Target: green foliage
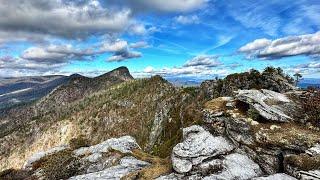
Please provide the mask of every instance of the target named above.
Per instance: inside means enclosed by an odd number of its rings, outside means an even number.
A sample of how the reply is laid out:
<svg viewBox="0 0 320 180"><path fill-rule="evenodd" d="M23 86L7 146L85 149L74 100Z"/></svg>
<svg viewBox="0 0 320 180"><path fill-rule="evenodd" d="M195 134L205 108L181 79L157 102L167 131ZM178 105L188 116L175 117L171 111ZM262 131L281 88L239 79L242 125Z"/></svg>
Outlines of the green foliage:
<svg viewBox="0 0 320 180"><path fill-rule="evenodd" d="M282 68L278 68L278 69L271 66L269 66L265 68L263 72L264 73L271 74L280 72L278 71L280 70L281 73L283 71L279 69L281 69Z"/></svg>

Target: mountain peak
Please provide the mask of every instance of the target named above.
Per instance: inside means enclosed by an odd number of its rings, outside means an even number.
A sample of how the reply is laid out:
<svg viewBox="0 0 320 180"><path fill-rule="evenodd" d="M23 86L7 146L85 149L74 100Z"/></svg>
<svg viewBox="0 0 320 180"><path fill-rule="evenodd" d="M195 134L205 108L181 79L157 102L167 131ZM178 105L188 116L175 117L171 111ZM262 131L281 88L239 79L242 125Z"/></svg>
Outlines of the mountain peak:
<svg viewBox="0 0 320 180"><path fill-rule="evenodd" d="M129 80L134 79L130 73L128 68L124 66L120 66L122 67L119 67L109 72L97 77L98 79L103 78L115 77L122 80L126 81Z"/></svg>

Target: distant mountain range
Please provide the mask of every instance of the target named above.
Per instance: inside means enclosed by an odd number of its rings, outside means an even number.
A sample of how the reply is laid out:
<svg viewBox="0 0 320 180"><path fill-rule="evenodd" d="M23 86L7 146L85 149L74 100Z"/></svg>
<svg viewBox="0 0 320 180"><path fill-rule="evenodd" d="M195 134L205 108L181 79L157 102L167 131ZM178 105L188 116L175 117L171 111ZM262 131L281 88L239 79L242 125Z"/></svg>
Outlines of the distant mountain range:
<svg viewBox="0 0 320 180"><path fill-rule="evenodd" d="M78 74L74 74L69 76L55 75L57 76L44 76L22 77L0 78L0 110L12 107L18 105L35 101L47 95L55 89L62 86L64 87L62 88L65 93L61 93L59 95L69 93L68 97L71 98L78 99L78 97L85 95L85 93L93 92L100 89L109 83L106 81L120 81L134 78L129 74L128 69L124 67L120 67L110 72L97 77L93 78L86 77ZM58 89L54 92L56 93L60 90ZM65 100L68 100L65 96Z"/></svg>
<svg viewBox="0 0 320 180"><path fill-rule="evenodd" d="M302 88L306 88L310 86L315 87L320 87L320 79L314 78L305 78L301 80L298 84L298 86Z"/></svg>
<svg viewBox="0 0 320 180"><path fill-rule="evenodd" d="M52 91L56 87L66 83L69 81L71 76L41 76L37 77L28 77L6 78L0 78L0 109L13 106L18 104L30 102L39 99L47 94Z"/></svg>
<svg viewBox="0 0 320 180"><path fill-rule="evenodd" d="M70 82L78 80L83 81L83 84L89 83L95 84L97 79L101 79L111 73L109 73L102 75L95 78L89 78L82 76L78 74L74 74L70 76L55 75L51 76L40 76L22 77L18 77L0 78L0 110L17 105L27 103L38 100L43 97L49 93L54 89L60 86L68 84ZM204 80L199 78L191 77L169 77L165 79L174 85L178 87L184 86L185 87L190 87L199 86ZM297 85L302 88L306 88L310 86L316 87L320 87L320 79L314 78L303 78ZM127 69L121 67L112 72L119 72L116 70L120 70L124 73L132 78L132 76L127 73Z"/></svg>
<svg viewBox="0 0 320 180"><path fill-rule="evenodd" d="M186 86L184 87L193 86L199 86L204 80L202 79L186 77L180 77L176 78L171 77L165 79L167 80L176 86L180 87L181 86ZM320 79L314 78L303 78L298 84L299 87L302 88L306 88L310 86L315 87L320 87Z"/></svg>

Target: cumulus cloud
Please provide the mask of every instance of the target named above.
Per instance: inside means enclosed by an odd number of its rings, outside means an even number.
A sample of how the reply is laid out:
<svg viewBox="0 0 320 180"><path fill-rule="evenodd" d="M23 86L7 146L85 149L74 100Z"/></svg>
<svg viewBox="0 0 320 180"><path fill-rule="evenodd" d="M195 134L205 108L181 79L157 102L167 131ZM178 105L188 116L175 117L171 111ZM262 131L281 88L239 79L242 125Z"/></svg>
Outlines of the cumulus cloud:
<svg viewBox="0 0 320 180"><path fill-rule="evenodd" d="M27 49L22 53L21 58L24 59L31 61L44 63L47 64L57 64L66 63L74 59L76 60L85 59L86 57L93 56L101 52L99 51L95 51L91 49L79 49L75 48L71 45L51 45L47 47L31 47Z"/></svg>
<svg viewBox="0 0 320 180"><path fill-rule="evenodd" d="M222 63L218 61L216 56L202 55L193 58L187 61L182 66L178 67L168 68L156 69L151 66L146 67L143 71L134 73L138 76L142 76L159 75L166 77L178 77L183 75L184 76L190 76L205 77L210 76L210 77L218 75L225 75L229 72L226 69L218 67L223 65ZM218 68L219 69L214 69L214 68Z"/></svg>
<svg viewBox="0 0 320 180"><path fill-rule="evenodd" d="M141 52L131 51L132 48L142 48L142 45L146 45L141 42L133 43L131 49L131 45L129 45L127 41L119 39L114 41L106 41L101 44L95 51L94 48L88 48L82 49L76 48L71 45L51 45L47 47L33 47L29 48L22 53L21 58L26 59L31 61L40 62L51 64L55 63L57 64L61 63L65 63L74 60L85 60L100 54L107 53L113 53L106 61L122 61L126 59L137 58L142 56Z"/></svg>
<svg viewBox="0 0 320 180"><path fill-rule="evenodd" d="M222 63L218 61L218 57L216 56L203 55L199 55L188 61L182 66L187 67L198 67L202 66L210 68L212 67L216 67L222 65Z"/></svg>
<svg viewBox="0 0 320 180"><path fill-rule="evenodd" d="M147 42L143 41L139 41L139 42L132 43L131 42L130 47L134 49L139 48L145 48L149 47L149 44Z"/></svg>
<svg viewBox="0 0 320 180"><path fill-rule="evenodd" d="M239 52L244 53L249 57L254 57L266 59L278 59L286 57L301 55L310 56L320 56L320 32L316 32L318 33L296 36L291 36L278 39L274 40L263 39L259 39L247 44L239 49Z"/></svg>
<svg viewBox="0 0 320 180"><path fill-rule="evenodd" d="M54 71L59 69L66 64L60 63L56 64L56 63L49 64L40 62L36 62L25 59L13 57L11 56L2 56L4 57L0 57L0 76L6 77L7 76L19 76L34 75L38 75L39 73L54 72Z"/></svg>
<svg viewBox="0 0 320 180"><path fill-rule="evenodd" d="M127 49L128 45L127 41L121 40L117 40L113 42L112 41L104 42L100 50L103 52L116 52L123 51Z"/></svg>
<svg viewBox="0 0 320 180"><path fill-rule="evenodd" d="M320 62L316 61L311 61L313 62L310 62L302 64L295 65L287 68L285 70L290 73L299 73L304 75L308 75L318 73L320 72Z"/></svg>
<svg viewBox="0 0 320 180"><path fill-rule="evenodd" d="M147 11L149 10L163 12L188 12L196 10L206 5L209 0L138 0L134 1L130 0L123 0L121 3L128 6L129 7L135 11ZM119 4L119 0L114 0L112 1Z"/></svg>
<svg viewBox="0 0 320 180"><path fill-rule="evenodd" d="M26 37L18 39L31 39L34 35L36 39L39 35L48 36L46 35L57 36L65 38L84 38L96 34L102 34L123 31L127 26L131 19L131 11L128 9L115 10L107 9L101 5L99 1L95 0L72 1L54 0L35 0L31 1L19 0L12 0L1 2L0 7L0 31L11 34L6 38L15 40L15 33L23 33Z"/></svg>
<svg viewBox="0 0 320 180"><path fill-rule="evenodd" d="M200 20L198 16L197 15L193 15L187 16L180 15L180 16L175 17L175 21L181 24L199 24L200 22Z"/></svg>
<svg viewBox="0 0 320 180"><path fill-rule="evenodd" d="M119 62L127 59L138 58L142 56L143 55L139 52L135 51L132 50L133 47L126 42L128 41L120 40L116 40L118 41L104 43L103 47L101 49L104 53L104 51L111 52L114 54L106 60L109 62L115 61ZM133 46L135 46L135 48L142 48L141 43L133 43Z"/></svg>
<svg viewBox="0 0 320 180"><path fill-rule="evenodd" d="M124 51L120 51L116 53L110 57L109 57L107 61L112 62L112 61L116 61L118 62L123 61L128 59L137 58L141 57L143 55L139 52L126 50Z"/></svg>

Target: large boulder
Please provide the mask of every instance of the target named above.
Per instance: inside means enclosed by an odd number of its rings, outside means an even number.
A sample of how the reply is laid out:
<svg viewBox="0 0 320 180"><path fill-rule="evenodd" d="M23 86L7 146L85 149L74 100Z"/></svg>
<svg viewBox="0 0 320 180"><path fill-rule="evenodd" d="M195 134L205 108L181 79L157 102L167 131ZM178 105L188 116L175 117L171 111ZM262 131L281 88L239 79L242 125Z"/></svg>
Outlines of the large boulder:
<svg viewBox="0 0 320 180"><path fill-rule="evenodd" d="M112 138L105 141L99 144L93 146L80 148L76 150L75 149L75 154L80 155L91 153L103 153L107 152L111 150L116 150L121 152L122 153L129 153L134 149L140 149L140 146L139 146L134 138L130 136L123 136L119 138Z"/></svg>
<svg viewBox="0 0 320 180"><path fill-rule="evenodd" d="M274 174L269 176L263 177L253 178L253 180L297 180L297 179L293 177L283 173L277 173L279 174Z"/></svg>
<svg viewBox="0 0 320 180"><path fill-rule="evenodd" d="M104 170L92 173L81 175L75 176L68 179L71 180L89 180L93 179L98 180L106 180L104 179L112 180L116 180L121 178L127 175L132 172L137 171L143 168L144 167L149 165L149 163L142 161L136 159L136 158L128 156L121 159L120 160L119 165L114 166L104 169Z"/></svg>
<svg viewBox="0 0 320 180"><path fill-rule="evenodd" d="M172 161L174 170L179 173L186 173L192 171L192 169L196 169L204 160L212 158L217 156L226 154L233 150L234 146L225 138L220 136L215 137L203 128L199 126L196 125L183 129L183 142L179 143L173 148L172 157Z"/></svg>
<svg viewBox="0 0 320 180"><path fill-rule="evenodd" d="M133 154L133 150L139 150L140 148L135 139L130 136L124 136L119 138L111 138L99 144L88 147L81 147L77 149L72 149L71 146L59 146L44 152L37 153L28 160L24 168L31 173L31 178L40 179L65 179L69 178L72 179L119 179L122 177L127 175L132 172L137 171L151 164L135 158Z"/></svg>
<svg viewBox="0 0 320 180"><path fill-rule="evenodd" d="M261 90L238 90L236 93L236 98L240 101L246 103L255 109L264 119L268 121L283 122L288 122L293 120L293 119L290 115L290 111L294 109L294 104L286 95L278 93L273 91L263 89Z"/></svg>
<svg viewBox="0 0 320 180"><path fill-rule="evenodd" d="M257 164L250 159L245 155L237 153L235 153L226 156L222 163L223 165L222 171L219 173L213 174L209 176L204 178L204 180L244 180L249 179L260 176L263 174L258 164Z"/></svg>

